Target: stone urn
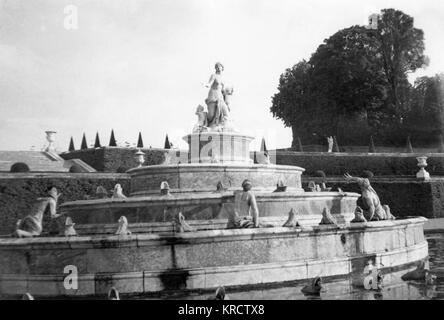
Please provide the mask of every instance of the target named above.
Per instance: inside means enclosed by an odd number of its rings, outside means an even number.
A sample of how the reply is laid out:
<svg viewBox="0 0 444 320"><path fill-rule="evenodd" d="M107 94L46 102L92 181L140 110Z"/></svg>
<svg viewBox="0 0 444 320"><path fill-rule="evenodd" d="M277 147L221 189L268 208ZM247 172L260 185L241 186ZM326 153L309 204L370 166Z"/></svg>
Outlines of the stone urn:
<svg viewBox="0 0 444 320"><path fill-rule="evenodd" d="M54 143L56 139L56 131L45 131L46 135L46 138L49 144L48 145L45 151L55 151Z"/></svg>
<svg viewBox="0 0 444 320"><path fill-rule="evenodd" d="M427 168L427 157L425 156L421 156L416 158L418 162L417 165L420 169L417 173L416 176L418 179L422 179L426 180L430 179L430 175L425 169L426 166Z"/></svg>
<svg viewBox="0 0 444 320"><path fill-rule="evenodd" d="M135 157L137 164L138 162L138 167L142 167L145 161L144 155L146 154L140 150L142 149L137 149L139 150L135 153Z"/></svg>

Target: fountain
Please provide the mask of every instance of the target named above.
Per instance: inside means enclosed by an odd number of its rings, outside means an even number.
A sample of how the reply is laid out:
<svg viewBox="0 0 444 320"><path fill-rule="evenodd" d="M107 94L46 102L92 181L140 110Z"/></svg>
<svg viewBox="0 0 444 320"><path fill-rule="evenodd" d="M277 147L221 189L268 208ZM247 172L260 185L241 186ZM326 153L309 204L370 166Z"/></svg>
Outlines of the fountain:
<svg viewBox="0 0 444 320"><path fill-rule="evenodd" d="M234 130L228 117L230 89L226 93L221 86L220 72L212 76L206 112L198 108L198 123L192 133L183 138L189 143L188 162L182 163L173 161L162 165L144 166L141 153L138 167L128 171L131 181L131 189L128 197L123 196L121 188L117 188L122 196L109 198L99 197L94 200L79 200L62 204L60 210L75 226L76 236L51 236L20 239L0 238L0 294L21 295L27 291L36 296L105 295L112 286L121 293L132 294L181 290L214 290L220 286L230 287L260 285L321 277L357 274L361 275L369 260L383 265L385 269L408 267L428 257L427 243L423 233L424 218L376 221L354 222L358 193L322 191L305 192L301 183L302 167L269 164L254 164L250 158L249 144L254 138ZM226 229L228 218L237 212L242 183L246 178L250 181L257 205L262 228ZM77 288L64 286L66 265L76 269Z"/></svg>

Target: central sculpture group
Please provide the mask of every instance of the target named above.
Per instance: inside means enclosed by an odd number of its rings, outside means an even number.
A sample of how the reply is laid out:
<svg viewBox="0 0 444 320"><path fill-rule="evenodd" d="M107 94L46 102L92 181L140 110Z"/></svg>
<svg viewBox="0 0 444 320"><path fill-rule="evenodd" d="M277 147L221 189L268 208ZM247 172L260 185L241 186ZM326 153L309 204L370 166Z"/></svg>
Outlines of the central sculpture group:
<svg viewBox="0 0 444 320"><path fill-rule="evenodd" d="M214 131L218 132L225 131L231 131L233 130L230 124L230 120L229 116L230 110L230 100L233 93L233 88L226 86L223 80L222 75L224 68L222 64L218 62L215 65L215 73L211 75L209 82L205 85L209 90L208 95L205 101L207 106L207 110L201 105L197 106L196 113L198 117L198 121L193 130L196 134L197 132Z"/></svg>

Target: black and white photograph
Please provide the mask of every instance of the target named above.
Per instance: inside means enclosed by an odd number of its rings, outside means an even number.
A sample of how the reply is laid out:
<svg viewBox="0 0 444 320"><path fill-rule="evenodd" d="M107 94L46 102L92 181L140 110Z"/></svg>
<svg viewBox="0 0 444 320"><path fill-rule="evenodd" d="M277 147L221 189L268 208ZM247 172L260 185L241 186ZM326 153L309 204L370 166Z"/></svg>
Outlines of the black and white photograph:
<svg viewBox="0 0 444 320"><path fill-rule="evenodd" d="M162 308L179 319L272 316L270 301L283 300L294 309L294 300L309 302L312 309L328 300L444 300L444 1L432 0L303 0L0 0L0 300L138 300L153 306L167 301Z"/></svg>

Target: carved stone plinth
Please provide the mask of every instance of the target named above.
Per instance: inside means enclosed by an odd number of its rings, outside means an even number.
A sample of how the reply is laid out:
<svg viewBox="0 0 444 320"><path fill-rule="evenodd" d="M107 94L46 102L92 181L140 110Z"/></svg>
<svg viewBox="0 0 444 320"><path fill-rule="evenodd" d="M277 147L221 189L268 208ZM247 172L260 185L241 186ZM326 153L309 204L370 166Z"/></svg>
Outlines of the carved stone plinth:
<svg viewBox="0 0 444 320"><path fill-rule="evenodd" d="M202 132L188 135L183 138L189 145L189 163L201 163L242 164L252 164L253 161L250 157L249 144L254 138L250 136L233 132Z"/></svg>

